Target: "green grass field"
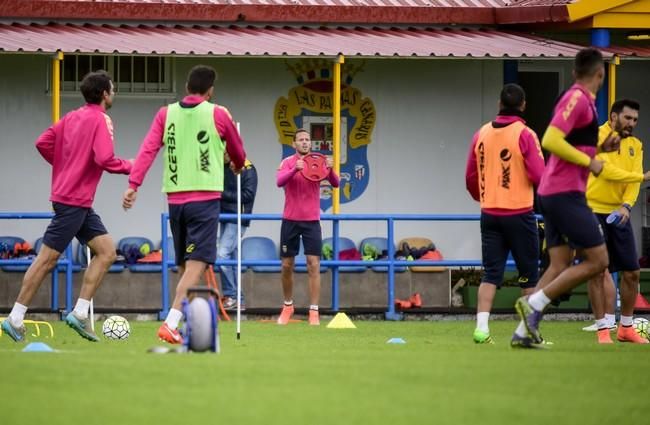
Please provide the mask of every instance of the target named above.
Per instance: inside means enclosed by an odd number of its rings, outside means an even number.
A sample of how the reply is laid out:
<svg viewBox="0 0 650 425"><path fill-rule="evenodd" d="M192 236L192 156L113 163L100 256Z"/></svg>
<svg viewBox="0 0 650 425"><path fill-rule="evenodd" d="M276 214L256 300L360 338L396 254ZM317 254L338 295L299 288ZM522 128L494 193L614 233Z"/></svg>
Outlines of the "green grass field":
<svg viewBox="0 0 650 425"><path fill-rule="evenodd" d="M650 347L619 344L600 346L595 343L595 335L581 332L582 322L543 323L544 336L556 343L549 350L512 350L507 343L516 323L499 321L490 323L497 345L475 345L471 339L474 322L356 322L357 329L335 330L298 323L283 328L271 323L242 322L242 340L236 341L234 323L221 324L222 354L147 354L148 347L163 344L154 337L159 323L131 321L132 335L128 341L89 343L59 322L55 324L55 337L41 339L60 352L54 353L21 353L24 344L15 344L6 336L0 337L0 360L2 367L0 403L0 423L4 425L23 424L237 424L461 424L647 424L650 387L647 371ZM391 336L406 339L405 345L385 344Z"/></svg>

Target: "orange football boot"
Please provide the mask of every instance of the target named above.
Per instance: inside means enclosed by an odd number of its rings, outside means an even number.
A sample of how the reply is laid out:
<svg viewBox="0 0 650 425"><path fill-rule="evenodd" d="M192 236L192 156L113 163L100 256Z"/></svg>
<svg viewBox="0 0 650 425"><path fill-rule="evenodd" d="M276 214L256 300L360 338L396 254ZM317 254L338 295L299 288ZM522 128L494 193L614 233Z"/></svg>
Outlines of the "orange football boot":
<svg viewBox="0 0 650 425"><path fill-rule="evenodd" d="M278 325L287 325L294 312L294 308L293 304L289 305L285 304L277 321Z"/></svg>

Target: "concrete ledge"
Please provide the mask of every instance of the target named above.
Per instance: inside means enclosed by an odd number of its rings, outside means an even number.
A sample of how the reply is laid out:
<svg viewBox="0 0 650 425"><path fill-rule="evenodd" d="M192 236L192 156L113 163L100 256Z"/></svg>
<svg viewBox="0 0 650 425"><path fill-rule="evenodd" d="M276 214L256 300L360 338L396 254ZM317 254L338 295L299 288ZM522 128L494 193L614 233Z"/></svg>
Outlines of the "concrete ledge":
<svg viewBox="0 0 650 425"><path fill-rule="evenodd" d="M111 273L107 274L94 300L95 309L138 310L152 310L159 309L161 305L161 273L132 273L127 270L121 273ZM339 302L341 308L368 307L387 307L388 274L369 270L363 273L339 273ZM448 307L450 303L450 271L446 270L441 272L412 273L409 271L395 274L395 297L404 299L416 292L420 292L423 302L423 307ZM275 308L282 304L281 273L258 273L248 270L242 276L243 288L247 308ZM13 273L0 271L0 309L5 310L12 307L20 289L23 273ZM294 300L297 307L309 306L307 273L294 273ZM42 310L49 309L52 289L51 278L47 277L29 308L33 310ZM325 308L331 306L332 278L331 270L321 274L321 306ZM59 309L65 308L65 274L59 272ZM74 273L73 278L73 303L78 296L84 273ZM179 277L178 273L170 272L170 299L173 299L175 288Z"/></svg>

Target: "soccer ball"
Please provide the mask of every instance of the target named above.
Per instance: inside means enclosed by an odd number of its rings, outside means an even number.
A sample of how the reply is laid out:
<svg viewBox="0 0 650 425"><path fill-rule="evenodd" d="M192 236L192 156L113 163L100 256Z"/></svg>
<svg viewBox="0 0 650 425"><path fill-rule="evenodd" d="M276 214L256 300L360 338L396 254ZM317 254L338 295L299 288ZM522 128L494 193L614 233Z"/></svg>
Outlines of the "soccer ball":
<svg viewBox="0 0 650 425"><path fill-rule="evenodd" d="M647 339L650 339L650 323L647 319L639 317L633 319L633 326L636 332L641 336Z"/></svg>
<svg viewBox="0 0 650 425"><path fill-rule="evenodd" d="M116 340L123 340L127 339L130 335L130 326L127 320L123 317L114 315L107 318L104 322L102 328L102 332L105 337L109 339Z"/></svg>

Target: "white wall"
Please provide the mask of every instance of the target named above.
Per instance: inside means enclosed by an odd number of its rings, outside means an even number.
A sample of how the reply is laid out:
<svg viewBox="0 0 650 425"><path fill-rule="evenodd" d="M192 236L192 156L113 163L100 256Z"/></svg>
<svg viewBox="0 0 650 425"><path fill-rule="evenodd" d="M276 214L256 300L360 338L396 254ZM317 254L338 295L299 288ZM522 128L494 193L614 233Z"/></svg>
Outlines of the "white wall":
<svg viewBox="0 0 650 425"><path fill-rule="evenodd" d="M377 121L368 150L371 179L365 193L355 201L341 206L341 213L478 213L478 207L464 189L464 168L468 146L473 133L483 122L493 118L502 81L502 62L493 60L378 60L366 60L363 72L357 74L352 84L373 101L377 112ZM49 58L24 55L0 55L0 169L4 178L0 187L0 211L49 211L49 167L33 147L33 141L50 122L50 98L45 92ZM258 169L259 184L255 213L281 213L284 193L275 186L275 170L281 159L281 150L273 119L274 102L298 84L282 59L222 59L200 60L180 58L175 60L177 91L181 92L187 71L198 62L214 66L219 73L216 89L216 102L226 105L241 124L247 153ZM104 174L94 206L115 238L131 235L146 235L157 243L160 237L160 212L167 208L160 190L161 162L158 158L140 191L136 208L125 214L120 207L121 195L127 184L126 176ZM157 109L172 99L158 98L134 98L118 94L110 114L115 124L117 155L129 158L135 155ZM397 224L395 237L424 236L432 238L447 258L480 258L480 237L477 223L445 223L403 222ZM642 89L637 85L648 65L626 62L619 69L619 93L635 97L647 105L650 98L647 85ZM20 235L32 241L43 234L46 222L0 220L0 234ZM385 224L368 222L342 224L342 234L358 242L365 236L385 235ZM279 223L255 222L247 235L263 235L279 240ZM62 98L63 113L82 104L83 99L80 95ZM644 138L650 125L642 110L638 134ZM324 233L330 235L330 227L325 223ZM570 70L570 63L559 62Z"/></svg>

